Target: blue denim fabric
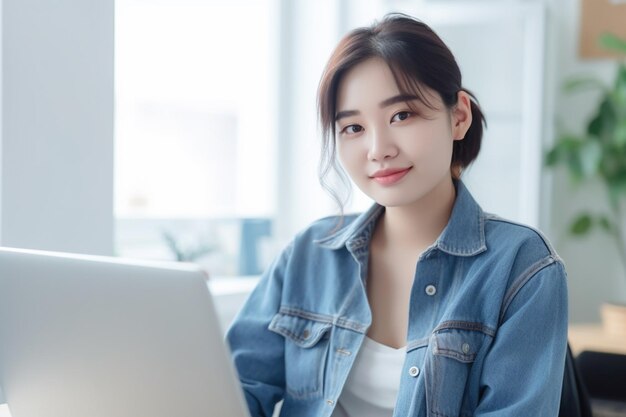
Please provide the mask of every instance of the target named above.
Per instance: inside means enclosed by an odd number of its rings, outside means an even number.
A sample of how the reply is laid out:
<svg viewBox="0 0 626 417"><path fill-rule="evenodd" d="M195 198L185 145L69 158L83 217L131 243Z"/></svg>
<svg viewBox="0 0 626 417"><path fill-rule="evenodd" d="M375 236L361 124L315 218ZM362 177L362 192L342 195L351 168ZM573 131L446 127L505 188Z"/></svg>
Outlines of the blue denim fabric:
<svg viewBox="0 0 626 417"><path fill-rule="evenodd" d="M567 299L566 274L561 260L544 237L535 230L483 212L461 182L456 182L457 196L449 222L437 241L422 254L417 264L411 293L406 357L394 416L426 417L498 416L549 417L558 415L567 339ZM275 403L284 398L280 416L330 416L372 320L365 289L372 229L384 208L376 204L363 215L344 217L344 227L334 231L338 218L323 218L298 235L264 275L229 329L227 337L251 413L255 416L271 416Z"/></svg>

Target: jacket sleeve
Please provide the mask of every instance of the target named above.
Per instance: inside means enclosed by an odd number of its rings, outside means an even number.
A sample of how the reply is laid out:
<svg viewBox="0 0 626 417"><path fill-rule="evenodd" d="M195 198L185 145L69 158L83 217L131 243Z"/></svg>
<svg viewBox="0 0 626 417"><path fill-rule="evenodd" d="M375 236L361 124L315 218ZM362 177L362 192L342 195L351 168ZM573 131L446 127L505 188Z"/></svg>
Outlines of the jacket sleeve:
<svg viewBox="0 0 626 417"><path fill-rule="evenodd" d="M506 298L499 328L489 352L486 356L481 377L481 397L475 413L476 417L533 416L554 417L558 416L563 377L567 340L567 295L566 276L562 263L554 261L526 278L521 279L513 284L510 296Z"/></svg>
<svg viewBox="0 0 626 417"><path fill-rule="evenodd" d="M293 245L289 245L264 274L227 331L226 338L230 347L235 367L239 377L251 415L255 417L268 417L272 416L275 404L283 398L285 383L284 360L284 338L268 329L270 322L279 309L280 305L285 269Z"/></svg>

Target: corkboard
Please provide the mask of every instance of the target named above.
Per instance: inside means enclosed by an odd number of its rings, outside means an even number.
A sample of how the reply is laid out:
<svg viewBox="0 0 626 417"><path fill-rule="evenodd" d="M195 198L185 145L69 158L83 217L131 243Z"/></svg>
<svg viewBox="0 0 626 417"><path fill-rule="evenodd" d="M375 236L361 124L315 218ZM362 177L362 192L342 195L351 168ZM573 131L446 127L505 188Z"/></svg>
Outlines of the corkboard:
<svg viewBox="0 0 626 417"><path fill-rule="evenodd" d="M610 32L625 40L626 38L626 0L581 0L581 19L579 47L579 53L581 58L597 58L624 57L621 55L606 51L598 46L598 39L600 35L606 32Z"/></svg>

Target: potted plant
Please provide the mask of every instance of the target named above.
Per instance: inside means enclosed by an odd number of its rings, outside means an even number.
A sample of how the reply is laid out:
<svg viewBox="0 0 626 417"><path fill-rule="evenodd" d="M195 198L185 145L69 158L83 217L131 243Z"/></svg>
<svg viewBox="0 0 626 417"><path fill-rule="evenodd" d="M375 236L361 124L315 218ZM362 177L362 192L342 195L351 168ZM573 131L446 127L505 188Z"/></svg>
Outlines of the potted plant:
<svg viewBox="0 0 626 417"><path fill-rule="evenodd" d="M624 270L624 278L626 279L626 90L626 62L622 59L618 65L616 78L612 86L607 86L599 80L591 78L579 78L568 81L564 89L569 92L583 88L590 88L600 89L601 99L585 131L580 134L561 133L546 156L546 165L550 167L565 165L572 179L576 184L598 178L605 187L609 210L605 213L593 213L589 211L579 213L571 223L569 231L576 236L583 236L589 233L592 229L597 228L609 234L617 248ZM626 334L626 304L604 303L601 311L605 330L610 333ZM607 33L600 38L601 46L626 56L626 41Z"/></svg>
<svg viewBox="0 0 626 417"><path fill-rule="evenodd" d="M186 242L187 244L180 238L176 236L172 233L166 230L162 231L162 235L169 249L174 256L177 262L193 262L207 255L216 249L215 246L204 242L200 241L194 243Z"/></svg>

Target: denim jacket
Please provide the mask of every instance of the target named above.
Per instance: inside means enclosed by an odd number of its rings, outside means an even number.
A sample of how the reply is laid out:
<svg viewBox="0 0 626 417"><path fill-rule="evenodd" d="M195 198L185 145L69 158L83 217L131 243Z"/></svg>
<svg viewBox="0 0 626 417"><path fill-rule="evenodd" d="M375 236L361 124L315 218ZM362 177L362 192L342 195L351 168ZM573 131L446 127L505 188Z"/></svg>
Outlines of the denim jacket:
<svg viewBox="0 0 626 417"><path fill-rule="evenodd" d="M566 277L563 263L544 237L533 229L483 212L461 181L455 182L457 194L449 222L435 243L422 253L416 267L410 299L406 354L394 417L518 416L523 417L549 417L558 415L567 339L567 300ZM338 219L333 217L320 220L296 236L261 279L228 331L227 338L252 416L271 416L276 402L284 400L280 416L318 417L331 415L371 322L371 314L365 289L368 266L369 244L374 226L385 207L375 205L363 215L344 217L344 227L333 232Z"/></svg>

